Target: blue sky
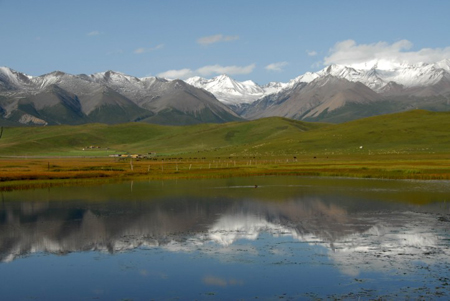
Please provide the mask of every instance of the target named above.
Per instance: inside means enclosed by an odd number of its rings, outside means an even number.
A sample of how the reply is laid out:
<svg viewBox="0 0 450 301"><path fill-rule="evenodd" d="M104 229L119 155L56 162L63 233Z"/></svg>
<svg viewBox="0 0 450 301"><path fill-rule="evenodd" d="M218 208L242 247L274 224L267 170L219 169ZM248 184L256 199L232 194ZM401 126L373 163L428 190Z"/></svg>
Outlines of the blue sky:
<svg viewBox="0 0 450 301"><path fill-rule="evenodd" d="M270 81L287 81L308 71L316 71L331 63L349 63L356 57L360 60L386 56L390 58L404 56L413 61L419 60L418 56L431 61L450 57L450 20L448 16L450 1L224 1L206 0L202 1L186 0L142 1L108 0L72 1L0 0L0 64L31 75L39 75L58 70L73 74L98 72L113 70L140 77L154 75L182 77L197 75L210 78L224 72L238 80L251 79L262 85Z"/></svg>

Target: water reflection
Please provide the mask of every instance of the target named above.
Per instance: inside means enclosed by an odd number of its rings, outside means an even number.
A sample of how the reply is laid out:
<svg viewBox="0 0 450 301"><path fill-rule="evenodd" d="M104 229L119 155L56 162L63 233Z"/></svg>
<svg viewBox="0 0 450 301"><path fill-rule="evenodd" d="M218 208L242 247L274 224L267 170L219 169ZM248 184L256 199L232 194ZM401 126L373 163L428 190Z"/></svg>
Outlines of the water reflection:
<svg viewBox="0 0 450 301"><path fill-rule="evenodd" d="M359 290L356 300L378 297L387 290L391 297L422 298L427 294L448 297L450 278L450 182L415 182L336 179L314 179L290 177L237 179L124 183L89 187L67 187L2 193L0 208L0 288L3 298L47 298L43 288L54 293L54 287L65 287L56 295L60 300L71 294L76 299L103 297L107 299L130 299L167 298L203 299L219 292L222 299L265 297L275 299L288 295L294 299L323 297L339 299L357 296L352 294ZM384 288L382 292L373 290L376 286ZM17 279L5 275L20 275Z"/></svg>
<svg viewBox="0 0 450 301"><path fill-rule="evenodd" d="M59 254L81 251L104 251L113 253L144 246L148 247L163 246L174 249L175 244L180 249L188 249L189 245L196 246L209 242L214 242L221 246L229 246L239 239L256 240L259 234L265 232L274 235L290 235L299 240L317 241L329 243L331 247L337 239L350 233L360 233L367 230L373 223L361 222L355 217L350 215L343 209L334 204L326 204L319 199L301 199L276 203L224 200L217 202L199 202L194 200L168 205L142 203L137 206L128 207L126 203L93 204L80 202L73 208L57 203L4 203L0 235L1 247L0 251L1 261L10 261L19 256L40 251Z"/></svg>
<svg viewBox="0 0 450 301"><path fill-rule="evenodd" d="M215 197L193 196L186 193L183 197L163 196L153 202L113 200L98 202L81 200L20 202L16 200L8 201L9 194L3 196L0 219L0 260L5 263L36 252L46 252L54 254L67 254L73 252L96 251L115 253L142 247L157 248L172 252L197 252L218 257L244 250L248 255L259 256L262 248L269 247L273 255L286 256L286 252L264 244L255 243L265 234L274 237L290 237L295 241L322 248L330 259L346 274L356 276L363 270L390 270L398 268L407 269L410 262L419 260L424 263L449 262L449 213L447 203L438 203L431 206L418 206L401 203L382 203L356 197L315 193L313 197L307 193L297 197L290 197L280 201L268 201L242 194L238 197L227 195L221 187L220 199L215 189L210 191ZM205 277L204 282L219 285L231 285L234 280L222 280L212 277ZM247 245L234 246L236 241L249 241ZM61 193L62 188L55 193Z"/></svg>

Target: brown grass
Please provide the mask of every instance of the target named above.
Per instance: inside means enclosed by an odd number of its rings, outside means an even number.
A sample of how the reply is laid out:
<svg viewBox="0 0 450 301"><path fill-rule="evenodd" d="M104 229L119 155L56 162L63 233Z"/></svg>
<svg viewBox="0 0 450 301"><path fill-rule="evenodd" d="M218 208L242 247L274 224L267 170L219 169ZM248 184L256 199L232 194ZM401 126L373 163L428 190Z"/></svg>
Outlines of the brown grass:
<svg viewBox="0 0 450 301"><path fill-rule="evenodd" d="M192 178L209 178L264 175L284 175L329 176L368 178L439 180L450 180L450 156L443 154L427 155L367 156L352 157L346 156L327 156L314 158L309 156L295 158L291 157L258 157L193 159L189 158L181 159L161 158L149 160L139 160L133 159L131 167L130 159L122 160L113 158L0 158L0 190L10 189L21 186L32 187L33 185L70 184L81 180L89 182L101 180L138 178L143 177L150 179Z"/></svg>

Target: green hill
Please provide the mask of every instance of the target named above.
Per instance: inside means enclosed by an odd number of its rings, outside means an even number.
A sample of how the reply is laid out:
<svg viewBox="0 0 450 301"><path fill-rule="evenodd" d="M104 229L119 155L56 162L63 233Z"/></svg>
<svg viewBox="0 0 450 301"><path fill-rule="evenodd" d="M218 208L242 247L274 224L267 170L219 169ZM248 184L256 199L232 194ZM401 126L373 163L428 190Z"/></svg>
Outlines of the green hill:
<svg viewBox="0 0 450 301"><path fill-rule="evenodd" d="M421 110L414 110L406 112L371 117L323 128L303 135L301 143L305 150L313 151L346 153L348 154L357 153L368 154L372 153L385 154L408 153L444 153L450 151L450 112L432 112Z"/></svg>
<svg viewBox="0 0 450 301"><path fill-rule="evenodd" d="M0 140L0 155L6 156L21 155L41 155L78 156L103 155L115 153L140 153L145 154L152 151L162 155L199 156L275 156L313 154L348 154L436 153L444 153L450 151L450 112L437 113L418 110L401 113L372 117L335 125L304 122L275 117L243 122L234 122L222 124L201 124L190 126L166 126L136 123L114 125L90 124L75 126L18 127L5 127L3 136ZM82 151L82 149L91 145L100 147L99 149Z"/></svg>

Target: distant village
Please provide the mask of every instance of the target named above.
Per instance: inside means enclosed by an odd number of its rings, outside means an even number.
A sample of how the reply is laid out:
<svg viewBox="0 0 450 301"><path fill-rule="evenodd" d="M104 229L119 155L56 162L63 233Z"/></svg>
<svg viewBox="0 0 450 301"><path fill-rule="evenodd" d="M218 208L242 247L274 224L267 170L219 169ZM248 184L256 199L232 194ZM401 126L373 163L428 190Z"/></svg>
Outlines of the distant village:
<svg viewBox="0 0 450 301"><path fill-rule="evenodd" d="M143 159L153 157L157 156L156 155L156 152L149 152L146 154L113 154L109 155L109 157L116 158L124 158ZM100 146L94 146L92 145L90 146L85 147L81 150L85 151L86 150L99 150L103 149L108 151L110 149L108 148L104 148Z"/></svg>

